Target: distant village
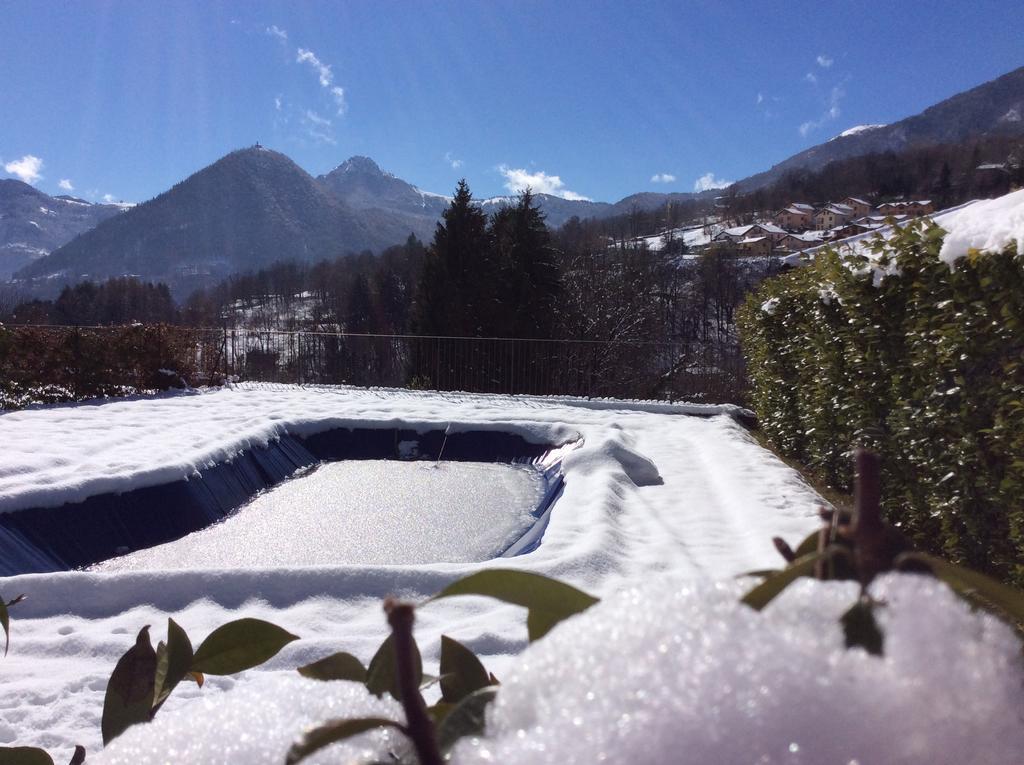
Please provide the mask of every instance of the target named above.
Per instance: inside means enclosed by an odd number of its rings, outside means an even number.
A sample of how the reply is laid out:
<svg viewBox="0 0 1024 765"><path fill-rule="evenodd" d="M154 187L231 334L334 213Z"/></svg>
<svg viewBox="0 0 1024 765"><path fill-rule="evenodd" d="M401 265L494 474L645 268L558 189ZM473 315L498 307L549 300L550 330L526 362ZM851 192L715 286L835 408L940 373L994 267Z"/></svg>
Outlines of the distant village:
<svg viewBox="0 0 1024 765"><path fill-rule="evenodd" d="M762 222L728 228L720 231L710 239L709 247L726 249L750 256L784 256L798 253L825 243L875 231L893 220L897 223L933 213L934 207L931 200L898 201L882 203L876 206L861 198L851 196L837 202L818 207L796 201L776 213L769 222Z"/></svg>
<svg viewBox="0 0 1024 765"><path fill-rule="evenodd" d="M744 225L728 226L729 220L716 216L707 218L701 223L665 230L658 234L637 237L630 240L651 250L691 257L708 250L746 257L794 257L807 250L854 236L873 232L893 222L898 224L913 218L929 215L935 212L932 200L889 201L875 205L860 197L849 196L839 201L817 206L794 201L765 220Z"/></svg>

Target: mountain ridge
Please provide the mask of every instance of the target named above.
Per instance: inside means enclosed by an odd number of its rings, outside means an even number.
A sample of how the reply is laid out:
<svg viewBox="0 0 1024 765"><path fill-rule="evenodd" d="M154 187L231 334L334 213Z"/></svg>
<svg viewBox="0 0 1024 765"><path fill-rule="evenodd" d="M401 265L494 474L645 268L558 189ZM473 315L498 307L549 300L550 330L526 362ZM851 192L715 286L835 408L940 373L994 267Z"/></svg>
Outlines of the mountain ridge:
<svg viewBox="0 0 1024 765"><path fill-rule="evenodd" d="M70 195L50 196L28 184L14 179L0 179L0 280L5 280L21 268L47 255L80 234L93 228L101 222L123 211L119 205L94 204Z"/></svg>
<svg viewBox="0 0 1024 765"><path fill-rule="evenodd" d="M306 262L364 250L379 250L404 241L411 233L428 242L448 203L448 196L424 190L384 170L370 157L356 155L315 178L283 154L258 146L231 152L147 202L116 217L117 207L101 213L108 216L88 230L61 229L70 240L50 249L28 243L32 193L67 208L89 204L73 198L49 197L19 181L0 181L11 199L14 183L23 198L21 217L6 216L0 192L0 256L0 278L20 264L15 278L77 279L127 275L197 284L288 258ZM559 227L571 218L602 218L661 208L664 204L753 191L776 181L793 170L818 170L835 160L935 143L960 142L972 136L1004 133L1024 136L1024 71L1024 66L889 125L859 125L790 157L770 168L733 184L728 191L686 192L637 192L613 203L565 199L540 192L534 195L550 226ZM489 213L515 201L513 194L476 200Z"/></svg>
<svg viewBox="0 0 1024 765"><path fill-rule="evenodd" d="M972 137L997 133L1024 134L1024 66L951 96L917 113L890 124L875 126L856 126L864 129L849 135L851 129L789 157L765 171L747 177L733 184L737 190L744 193L764 187L778 180L789 171L823 169L829 162L874 153L892 151L932 144L959 143Z"/></svg>

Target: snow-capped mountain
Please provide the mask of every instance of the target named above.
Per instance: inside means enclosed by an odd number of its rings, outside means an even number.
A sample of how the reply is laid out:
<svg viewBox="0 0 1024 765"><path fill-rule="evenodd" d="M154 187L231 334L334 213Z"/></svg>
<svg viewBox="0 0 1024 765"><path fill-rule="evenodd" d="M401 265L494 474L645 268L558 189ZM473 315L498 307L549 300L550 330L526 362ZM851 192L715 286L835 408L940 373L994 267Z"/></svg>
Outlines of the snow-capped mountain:
<svg viewBox="0 0 1024 765"><path fill-rule="evenodd" d="M6 280L17 270L57 249L79 235L122 211L119 205L95 204L70 196L50 196L21 181L10 179L0 179L0 280Z"/></svg>
<svg viewBox="0 0 1024 765"><path fill-rule="evenodd" d="M279 260L313 261L368 249L377 250L403 240L409 233L408 223L388 214L355 211L335 197L285 155L259 147L232 152L153 199L103 223L44 258L33 262L17 273L19 278L58 277L53 281L74 281L132 274L180 286L204 284L236 272L258 268Z"/></svg>

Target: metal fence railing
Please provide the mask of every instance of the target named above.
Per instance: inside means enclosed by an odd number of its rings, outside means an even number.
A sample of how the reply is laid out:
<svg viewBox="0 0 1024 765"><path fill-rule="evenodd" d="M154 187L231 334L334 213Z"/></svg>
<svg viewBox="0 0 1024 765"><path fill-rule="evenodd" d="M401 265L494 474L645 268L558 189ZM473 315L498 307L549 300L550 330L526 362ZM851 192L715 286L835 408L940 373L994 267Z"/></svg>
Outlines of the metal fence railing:
<svg viewBox="0 0 1024 765"><path fill-rule="evenodd" d="M744 362L734 344L696 342L552 340L355 334L328 332L260 330L244 328L198 329L162 325L158 327L6 327L0 347L0 375L18 382L57 383L84 394L111 384L151 387L172 371L193 384L212 382L219 378L307 384L343 384L494 393L742 402L745 390Z"/></svg>
<svg viewBox="0 0 1024 765"><path fill-rule="evenodd" d="M451 337L264 331L224 329L226 371L243 379L303 383L342 383L363 386L413 387L435 390L638 398L691 398L720 401L741 401L745 387L744 367L738 348L697 342L644 342Z"/></svg>

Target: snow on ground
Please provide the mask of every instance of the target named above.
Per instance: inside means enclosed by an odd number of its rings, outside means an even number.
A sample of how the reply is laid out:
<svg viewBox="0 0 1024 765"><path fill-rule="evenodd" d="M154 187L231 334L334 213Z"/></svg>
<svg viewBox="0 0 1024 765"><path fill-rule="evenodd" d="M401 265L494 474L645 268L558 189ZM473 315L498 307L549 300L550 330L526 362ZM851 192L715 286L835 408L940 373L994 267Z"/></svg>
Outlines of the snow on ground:
<svg viewBox="0 0 1024 765"><path fill-rule="evenodd" d="M465 764L564 765L606 762L784 763L809 765L862 763L997 764L1019 762L1024 746L1024 675L1019 642L1010 628L990 616L974 613L941 583L904 575L878 584L877 593L887 601L878 618L886 637L884 658L871 657L864 650L845 650L838 618L856 599L856 585L801 581L761 615L736 602L743 589L734 584L709 587L671 579L624 591L566 624L524 653L514 671L505 679L490 714L486 738L460 743L454 761Z"/></svg>
<svg viewBox="0 0 1024 765"><path fill-rule="evenodd" d="M73 743L83 743L96 763L280 763L292 739L313 722L343 716L400 714L393 701L374 699L353 683L320 684L297 677L293 668L341 649L368 660L386 633L380 599L391 593L420 602L456 577L487 566L519 567L563 578L605 599L527 650L523 611L481 598L451 599L418 609L416 633L429 671L436 671L441 633L466 643L504 683L483 739L462 741L454 754L456 763L676 762L682 750L694 761L777 763L1008 763L1024 748L1024 680L1019 643L1007 627L962 605L943 585L919 577L889 577L876 586L887 650L883 659L844 649L837 620L856 595L849 583L800 582L760 615L737 602L747 583L731 579L736 573L779 563L769 538L776 532L793 543L810 529L820 499L789 469L756 444L722 407L244 384L222 390L86 405L46 407L0 416L0 437L8 447L0 477L5 510L171 480L286 432L301 435L343 425L504 430L545 442L584 441L564 459L565 487L539 549L525 556L483 563L202 568L32 575L0 580L4 596L25 592L30 598L13 608L11 654L1 661L0 745L41 745L66 762ZM99 753L99 721L106 678L143 624L162 639L168 615L185 627L196 643L222 622L241 616L268 619L301 636L264 667L229 678L209 678L205 689L181 685L153 724L133 729ZM326 751L310 762L366 761L407 746L396 734L373 733Z"/></svg>
<svg viewBox="0 0 1024 765"><path fill-rule="evenodd" d="M342 649L368 661L386 633L380 600L390 594L421 601L455 578L489 566L524 568L566 580L600 597L665 576L689 582L729 579L740 572L779 563L770 536L796 542L815 525L814 514L822 501L797 474L759 446L730 415L732 407L269 385L243 385L217 390L90 404L43 407L0 415L0 511L80 500L91 495L172 481L285 433L301 436L341 426L464 430L491 429L520 434L532 442L561 443L584 440L563 462L565 485L539 549L524 556L481 563L287 566L268 568L210 569L198 561L184 571L66 572L0 579L3 595L27 594L29 599L12 608L11 653L0 661L5 692L0 696L0 745L34 745L49 748L57 761L69 759L73 743L100 750L99 721L107 677L142 625L152 625L155 640L162 638L170 615L198 642L218 625L241 616L269 619L301 637L261 669L178 689L160 715L202 713L199 697L221 709L220 692L236 686L259 697L258 687L287 690L293 668ZM466 643L502 679L527 642L521 609L469 597L436 603L419 611L416 632L429 670L436 670L441 632Z"/></svg>
<svg viewBox="0 0 1024 765"><path fill-rule="evenodd" d="M667 234L671 234L673 240L681 240L687 248L701 247L710 243L712 239L723 227L717 224L710 224L673 229L651 236L638 238L637 242L645 244L650 251L660 251L665 247Z"/></svg>
<svg viewBox="0 0 1024 765"><path fill-rule="evenodd" d="M224 521L180 539L99 563L92 570L104 571L203 568L299 566L341 563L390 564L481 561L497 556L522 536L533 520L531 513L541 501L545 486L540 473L532 467L482 463L376 460L330 462L261 494Z"/></svg>
<svg viewBox="0 0 1024 765"><path fill-rule="evenodd" d="M844 648L839 618L855 599L858 587L851 583L797 582L761 615L737 602L748 583L696 583L684 577L667 575L617 593L528 648L503 675L497 700L489 711L486 736L460 741L451 760L460 765L560 765L647 762L686 762L776 765L864 764L1001 765L1018 762L1024 743L1024 679L1019 642L1009 627L969 607L938 581L909 575L891 576L875 584L875 594L886 601L878 616L885 638L883 658ZM173 751L177 762L280 764L291 742L308 726L340 716L379 716L402 720L395 702L375 699L353 683L321 684L286 673L256 673L235 692L164 712L153 725L131 729L95 760L104 765L162 764ZM400 735L376 732L323 751L311 763L386 761L388 751L403 755L409 748Z"/></svg>

